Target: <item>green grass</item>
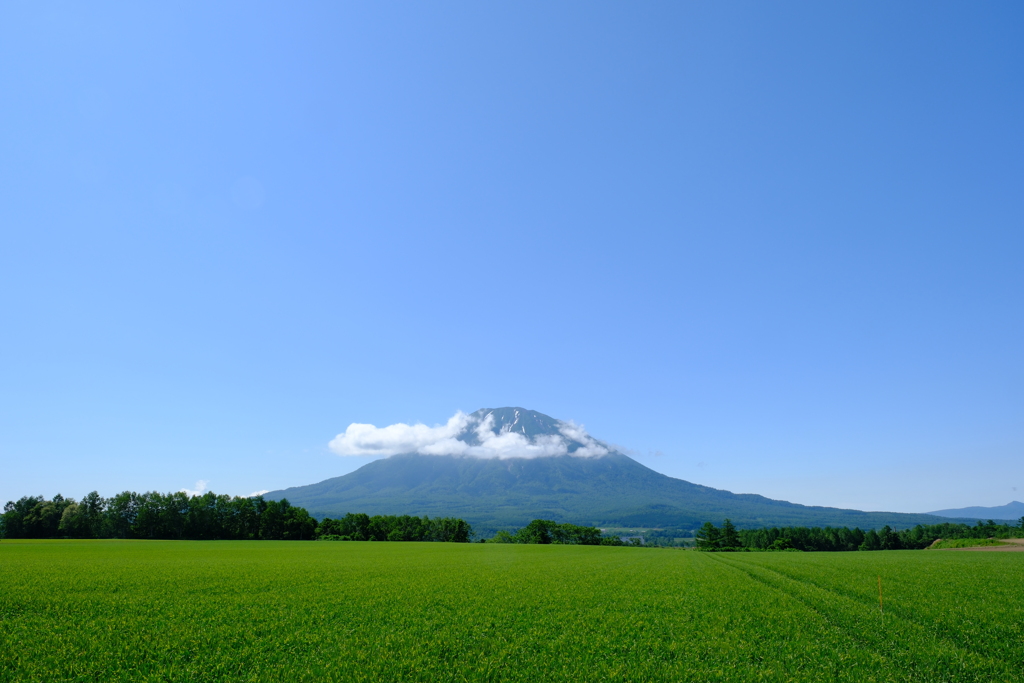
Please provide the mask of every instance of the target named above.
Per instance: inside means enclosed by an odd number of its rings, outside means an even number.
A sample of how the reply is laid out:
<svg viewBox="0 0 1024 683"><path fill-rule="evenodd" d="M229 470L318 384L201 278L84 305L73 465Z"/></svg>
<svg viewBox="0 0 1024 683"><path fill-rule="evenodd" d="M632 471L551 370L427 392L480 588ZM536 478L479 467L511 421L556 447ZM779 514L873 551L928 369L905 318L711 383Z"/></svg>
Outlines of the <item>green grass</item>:
<svg viewBox="0 0 1024 683"><path fill-rule="evenodd" d="M961 539L939 540L929 547L929 549L946 549L961 548L978 547L1001 546L1010 544L994 539Z"/></svg>
<svg viewBox="0 0 1024 683"><path fill-rule="evenodd" d="M918 551L818 554L788 553L711 554L687 551L602 547L385 543L217 542L5 542L0 543L0 681L43 681L1024 681L1024 553L925 553ZM877 577L883 580L885 616L879 615Z"/></svg>

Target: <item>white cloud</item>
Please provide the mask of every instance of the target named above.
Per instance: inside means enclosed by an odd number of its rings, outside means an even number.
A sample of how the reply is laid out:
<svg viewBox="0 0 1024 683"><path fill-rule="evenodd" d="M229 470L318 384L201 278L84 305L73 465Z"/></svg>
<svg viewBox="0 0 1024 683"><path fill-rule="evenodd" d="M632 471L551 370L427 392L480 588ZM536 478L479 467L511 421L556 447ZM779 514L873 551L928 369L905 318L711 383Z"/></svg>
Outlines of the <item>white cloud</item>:
<svg viewBox="0 0 1024 683"><path fill-rule="evenodd" d="M570 454L581 458L606 455L610 450L587 434L583 427L570 422L559 423L560 434L538 435L532 438L505 428L495 433L494 414L488 414L483 420L458 412L445 424L431 427L421 424L412 425L400 423L381 428L368 424L354 423L330 442L329 446L336 454L344 456L387 456L403 453L417 453L427 455L452 455L485 458L528 458L569 454L570 443L574 441L581 445ZM473 438L477 443L468 443L466 437Z"/></svg>
<svg viewBox="0 0 1024 683"><path fill-rule="evenodd" d="M178 490L181 492L185 492L190 497L195 497L203 495L207 491L207 487L209 482L208 480L200 480L195 483L195 490L185 488Z"/></svg>
<svg viewBox="0 0 1024 683"><path fill-rule="evenodd" d="M270 490L261 490L250 493L248 496L243 496L247 498L252 498L263 495L270 492L268 491Z"/></svg>
<svg viewBox="0 0 1024 683"><path fill-rule="evenodd" d="M336 436L329 444L330 449L341 456L386 456L402 453L420 452L420 449L454 437L465 429L470 417L458 411L445 425L431 427L421 424L411 425L400 423L381 428L368 424L352 423L345 432Z"/></svg>
<svg viewBox="0 0 1024 683"><path fill-rule="evenodd" d="M574 455L582 457L602 456L608 453L609 449L591 437L585 430L582 425L577 425L571 421L561 423L559 430L563 435L572 440L579 442L583 445L575 451Z"/></svg>

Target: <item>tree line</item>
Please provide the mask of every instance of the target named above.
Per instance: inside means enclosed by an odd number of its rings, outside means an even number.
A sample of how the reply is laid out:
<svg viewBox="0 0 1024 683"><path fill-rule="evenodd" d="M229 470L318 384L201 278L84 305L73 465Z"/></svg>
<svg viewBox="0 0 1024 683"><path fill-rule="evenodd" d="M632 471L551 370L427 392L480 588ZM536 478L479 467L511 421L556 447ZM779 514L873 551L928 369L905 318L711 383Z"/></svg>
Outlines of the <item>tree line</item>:
<svg viewBox="0 0 1024 683"><path fill-rule="evenodd" d="M850 529L846 527L779 527L737 530L727 518L720 529L708 521L695 534L696 548L709 551L761 550L838 551L866 551L928 548L935 540L1002 538L1024 537L1024 517L1017 525L998 524L992 520L980 521L974 526L960 523L943 523L932 525L920 525L904 530L895 530L887 525L877 531L872 529L865 532L858 528Z"/></svg>
<svg viewBox="0 0 1024 683"><path fill-rule="evenodd" d="M317 531L320 540L357 541L404 541L469 542L473 534L472 527L464 520L457 518L432 518L426 517L377 515L372 517L362 513L349 513L340 519L326 518L320 521Z"/></svg>
<svg viewBox="0 0 1024 683"><path fill-rule="evenodd" d="M473 533L470 525L461 519L449 518L439 519L351 514L340 520L325 518L319 522L303 508L291 505L287 500L269 501L261 497L234 497L211 492L192 497L184 492L162 494L157 492L137 493L127 491L105 499L94 491L78 501L58 495L49 501L40 496L27 496L7 503L0 517L0 539L100 538L191 540L330 540L433 541L468 542Z"/></svg>
<svg viewBox="0 0 1024 683"><path fill-rule="evenodd" d="M535 519L526 526L513 533L503 530L487 541L493 543L550 544L597 545L625 545L618 536L604 537L600 529L593 527L578 526L568 523L559 523L549 520Z"/></svg>

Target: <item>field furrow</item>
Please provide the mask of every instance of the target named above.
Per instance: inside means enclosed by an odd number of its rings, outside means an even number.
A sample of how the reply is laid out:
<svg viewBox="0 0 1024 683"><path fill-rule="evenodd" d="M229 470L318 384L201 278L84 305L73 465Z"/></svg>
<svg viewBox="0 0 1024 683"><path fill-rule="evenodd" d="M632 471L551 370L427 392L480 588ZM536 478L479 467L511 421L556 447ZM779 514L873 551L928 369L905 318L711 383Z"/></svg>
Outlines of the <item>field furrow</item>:
<svg viewBox="0 0 1024 683"><path fill-rule="evenodd" d="M785 554L742 555L742 561L773 571L799 582L806 583L861 603L869 610L878 608L877 579L883 578L886 617L892 615L913 622L936 638L984 657L1004 662L1019 671L1024 665L1024 650L1004 644L1019 642L1024 634L1024 607L1019 598L1024 592L1024 563L1012 557L1006 558L965 559L949 554L936 556L932 554L924 564L913 551L872 555L852 554L841 557L825 554L806 555L800 562L790 562ZM971 580L973 572L1001 577L999 581L993 582Z"/></svg>
<svg viewBox="0 0 1024 683"><path fill-rule="evenodd" d="M809 580L794 578L772 567L734 555L719 554L714 557L718 562L742 571L753 579L793 597L826 618L840 630L887 662L904 670L911 680L987 681L996 680L1007 681L1024 680L1020 671L1010 663L961 646L951 639L941 637L915 620L891 610L886 614L880 611L876 593L873 603L846 595L836 590L820 586Z"/></svg>

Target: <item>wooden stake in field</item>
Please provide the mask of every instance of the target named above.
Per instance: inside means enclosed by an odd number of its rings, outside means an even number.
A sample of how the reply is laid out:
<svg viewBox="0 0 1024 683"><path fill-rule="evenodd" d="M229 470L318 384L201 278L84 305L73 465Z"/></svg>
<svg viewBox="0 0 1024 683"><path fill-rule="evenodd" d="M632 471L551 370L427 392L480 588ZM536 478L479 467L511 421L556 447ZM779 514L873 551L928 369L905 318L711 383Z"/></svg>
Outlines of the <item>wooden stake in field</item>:
<svg viewBox="0 0 1024 683"><path fill-rule="evenodd" d="M879 600L880 613L883 625L884 625L884 611L883 607L882 586L881 576L879 574L878 578Z"/></svg>

